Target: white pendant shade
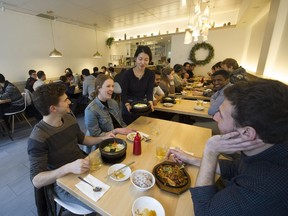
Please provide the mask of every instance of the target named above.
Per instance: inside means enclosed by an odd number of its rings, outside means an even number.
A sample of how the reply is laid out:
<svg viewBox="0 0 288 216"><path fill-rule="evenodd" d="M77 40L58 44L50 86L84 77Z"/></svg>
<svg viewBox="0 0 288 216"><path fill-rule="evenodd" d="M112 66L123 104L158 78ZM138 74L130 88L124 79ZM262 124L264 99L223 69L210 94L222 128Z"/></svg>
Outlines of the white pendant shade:
<svg viewBox="0 0 288 216"><path fill-rule="evenodd" d="M62 57L63 56L61 52L60 52L54 48L54 50L53 51L49 53L49 57Z"/></svg>
<svg viewBox="0 0 288 216"><path fill-rule="evenodd" d="M93 56L93 58L102 58L102 56L98 51L97 49L97 51Z"/></svg>
<svg viewBox="0 0 288 216"><path fill-rule="evenodd" d="M188 44L192 43L192 34L188 31L190 30L186 30L184 41L184 44Z"/></svg>

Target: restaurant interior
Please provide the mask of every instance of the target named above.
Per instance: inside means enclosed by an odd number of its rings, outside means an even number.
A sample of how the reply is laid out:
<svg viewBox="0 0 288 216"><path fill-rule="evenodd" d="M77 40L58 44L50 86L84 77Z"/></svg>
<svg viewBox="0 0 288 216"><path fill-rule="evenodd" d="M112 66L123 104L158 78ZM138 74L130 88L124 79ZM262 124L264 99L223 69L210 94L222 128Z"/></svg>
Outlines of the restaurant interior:
<svg viewBox="0 0 288 216"><path fill-rule="evenodd" d="M123 68L130 68L135 65L134 53L138 45L148 45L153 54L152 67L165 66L170 58L173 65L191 61L189 57L192 47L198 43L206 42L213 46L214 58L206 64L197 66L193 72L198 77L205 77L214 64L227 58L233 58L246 70L250 77L272 78L288 84L287 60L288 52L288 1L284 0L141 0L81 0L0 0L0 27L1 31L0 72L22 92L30 69L46 71L47 81L57 80L64 74L65 68L71 68L75 74L81 74L82 69L87 68L92 72L93 67L112 66L117 73ZM205 118L210 121L212 117L208 115L209 99L202 97L189 97L189 93L177 98L180 111L160 104L155 110L166 113L172 112L177 115L171 124L159 119L141 117L129 126L150 135L150 139L142 141L142 152L149 160L149 164L142 159L137 165L152 172L151 165L162 161L147 154L151 143L168 141L171 146L178 146L200 157L206 140L214 134L214 126L205 128L205 123L196 127L188 125L181 122L181 115ZM5 135L0 137L0 175L0 215L37 215L33 189L29 174L29 161L27 153L27 141L32 129L25 121L16 121L15 130L11 137ZM134 190L127 180L124 187L117 187L122 183L107 181L102 177L98 179L108 184L112 193L121 196L128 187L133 196L125 195L122 200L113 199L114 195L104 196L94 206L92 197L88 198L84 194L76 193L75 185L79 179L67 176L57 182L86 204L98 211L102 215L131 215L131 202L142 195L154 197L164 206L166 215L191 215L194 206L182 207L191 200L188 192L181 195L170 194L163 198L158 193L159 188L142 193ZM118 202L118 206L124 206L122 214L118 214L118 208L111 210L107 202L107 198ZM169 134L164 135L165 127L185 133L186 137L181 136L176 138ZM206 59L208 51L200 48L195 55L199 59ZM195 183L197 168L189 167L188 172L191 176L191 184ZM85 132L83 112L76 117L80 127ZM106 175L109 167L105 165L98 171L98 175ZM197 105L201 101L204 110L189 110ZM127 152L133 148L123 135L119 137L128 142ZM138 160L136 156L131 156L125 163ZM29 124L35 125L37 120L29 118ZM155 125L164 128L155 133ZM75 215L68 211L64 211L63 215ZM200 24L199 19L200 13L203 19ZM195 139L194 134L202 137ZM192 140L191 145L185 145ZM126 200L129 205L126 209Z"/></svg>

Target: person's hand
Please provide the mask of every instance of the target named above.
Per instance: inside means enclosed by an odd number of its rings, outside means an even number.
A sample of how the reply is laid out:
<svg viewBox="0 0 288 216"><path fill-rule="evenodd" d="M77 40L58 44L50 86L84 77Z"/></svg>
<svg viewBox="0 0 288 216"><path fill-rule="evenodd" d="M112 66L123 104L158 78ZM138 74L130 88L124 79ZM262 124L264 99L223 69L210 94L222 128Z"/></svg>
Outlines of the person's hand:
<svg viewBox="0 0 288 216"><path fill-rule="evenodd" d="M131 103L125 103L125 106L128 111L129 113L132 108L130 104Z"/></svg>
<svg viewBox="0 0 288 216"><path fill-rule="evenodd" d="M185 163L190 163L190 159L192 156L180 149L174 148L169 148L169 150L166 156L166 158L170 158L175 162L180 164Z"/></svg>
<svg viewBox="0 0 288 216"><path fill-rule="evenodd" d="M247 151L255 149L265 145L263 141L259 139L251 140L248 138L242 136L238 136L241 134L238 132L232 132L222 135L217 135L212 137L207 141L206 145L205 152L214 153L212 154L218 155L221 153L232 154L241 151Z"/></svg>
<svg viewBox="0 0 288 216"><path fill-rule="evenodd" d="M126 135L132 132L135 132L137 130L134 130L126 128L116 128L118 129L114 129L115 136L117 134L119 134Z"/></svg>
<svg viewBox="0 0 288 216"><path fill-rule="evenodd" d="M153 101L149 101L149 103L151 107L152 112L154 112L154 108Z"/></svg>
<svg viewBox="0 0 288 216"><path fill-rule="evenodd" d="M102 136L103 140L110 138L114 138L115 136L114 132L113 134L113 129L112 131L105 133L105 134L103 137Z"/></svg>
<svg viewBox="0 0 288 216"><path fill-rule="evenodd" d="M86 158L84 159L78 159L69 164L70 172L76 174L81 174L89 170L90 166L89 161L90 160Z"/></svg>

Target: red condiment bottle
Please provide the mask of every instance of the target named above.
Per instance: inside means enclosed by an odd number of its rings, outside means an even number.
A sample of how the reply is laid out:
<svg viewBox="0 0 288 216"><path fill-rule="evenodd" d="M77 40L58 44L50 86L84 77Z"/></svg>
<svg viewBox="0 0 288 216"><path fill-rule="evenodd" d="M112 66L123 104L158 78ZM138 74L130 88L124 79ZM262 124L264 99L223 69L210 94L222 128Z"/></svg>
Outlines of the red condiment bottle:
<svg viewBox="0 0 288 216"><path fill-rule="evenodd" d="M137 133L134 139L133 150L133 154L136 155L140 155L141 153L141 138L138 132Z"/></svg>

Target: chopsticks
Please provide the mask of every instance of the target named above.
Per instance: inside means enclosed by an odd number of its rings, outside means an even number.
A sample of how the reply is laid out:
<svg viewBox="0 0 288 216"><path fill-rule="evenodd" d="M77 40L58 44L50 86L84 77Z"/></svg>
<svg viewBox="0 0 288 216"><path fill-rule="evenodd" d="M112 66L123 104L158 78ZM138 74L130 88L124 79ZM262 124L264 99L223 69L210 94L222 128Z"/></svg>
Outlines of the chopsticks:
<svg viewBox="0 0 288 216"><path fill-rule="evenodd" d="M131 162L121 168L118 169L114 171L110 174L105 177L106 178L107 178L114 175L118 173L125 168L133 164L134 163L136 162L134 161Z"/></svg>

